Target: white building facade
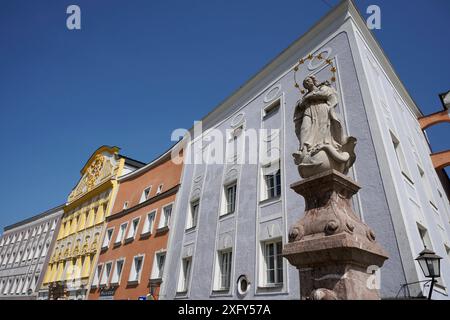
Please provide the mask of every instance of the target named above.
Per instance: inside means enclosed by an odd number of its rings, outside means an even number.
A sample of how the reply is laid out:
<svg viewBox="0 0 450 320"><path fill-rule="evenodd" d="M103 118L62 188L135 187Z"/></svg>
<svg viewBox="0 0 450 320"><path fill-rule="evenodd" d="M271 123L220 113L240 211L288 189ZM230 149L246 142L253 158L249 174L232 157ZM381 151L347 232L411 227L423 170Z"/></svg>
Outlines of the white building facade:
<svg viewBox="0 0 450 320"><path fill-rule="evenodd" d="M202 133L196 136L191 128L193 139L187 140L185 164L172 220L169 247L161 293L161 299L299 299L298 271L281 256L282 246L287 242L289 227L300 218L304 210L304 199L288 187L300 179L291 155L298 147L293 120L294 108L301 95L295 83L312 74L321 82L336 77L332 83L339 95L337 110L347 134L357 138L356 162L349 174L362 188L353 199L354 210L375 232L377 240L388 253L389 258L378 272L382 299L427 296L429 286L424 288L424 275L415 259L425 246L443 257L441 264L442 274L434 288L433 299L447 299L450 282L450 209L448 196L430 160L431 150L417 120L422 114L402 84L382 50L351 1L342 2L202 120ZM227 148L222 158L211 141L218 141ZM256 145L259 160L255 163L248 159ZM257 140L251 140L250 132L258 132ZM327 60L336 68L334 75ZM221 157L223 162L214 162Z"/></svg>
<svg viewBox="0 0 450 320"><path fill-rule="evenodd" d="M63 211L63 206L59 206L45 212L4 228L4 232L0 240L0 299L36 299L45 271L55 240L55 235L58 231L60 226L60 221Z"/></svg>

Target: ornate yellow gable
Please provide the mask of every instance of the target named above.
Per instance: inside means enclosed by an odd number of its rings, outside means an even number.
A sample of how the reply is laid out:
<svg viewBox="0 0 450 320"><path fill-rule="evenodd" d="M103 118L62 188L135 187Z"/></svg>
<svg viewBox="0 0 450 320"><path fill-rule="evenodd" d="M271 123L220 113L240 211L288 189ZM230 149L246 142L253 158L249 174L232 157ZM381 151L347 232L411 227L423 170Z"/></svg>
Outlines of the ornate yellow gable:
<svg viewBox="0 0 450 320"><path fill-rule="evenodd" d="M92 190L105 181L110 179L113 174L115 174L118 168L118 164L114 157L114 156L118 151L118 147L109 147L103 146L94 153L81 171L82 177L77 185L70 194L68 200L69 203L78 198L82 195Z"/></svg>

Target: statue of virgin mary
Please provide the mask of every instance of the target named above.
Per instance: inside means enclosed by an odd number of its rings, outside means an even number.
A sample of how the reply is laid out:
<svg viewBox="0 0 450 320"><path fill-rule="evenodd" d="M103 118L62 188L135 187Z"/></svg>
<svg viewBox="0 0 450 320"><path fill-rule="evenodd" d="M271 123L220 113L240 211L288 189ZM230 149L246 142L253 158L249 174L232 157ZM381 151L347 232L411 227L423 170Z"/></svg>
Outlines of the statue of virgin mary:
<svg viewBox="0 0 450 320"><path fill-rule="evenodd" d="M314 76L307 76L303 82L303 86L307 91L302 98L296 105L294 113L295 132L299 142L299 149L293 155L295 164L297 165L300 176L304 178L332 169L336 170L347 175L349 169L353 164L356 158L354 151L356 143L356 138L346 135L343 130L340 120L334 110L338 101L336 90L327 82L322 83L318 83Z"/></svg>

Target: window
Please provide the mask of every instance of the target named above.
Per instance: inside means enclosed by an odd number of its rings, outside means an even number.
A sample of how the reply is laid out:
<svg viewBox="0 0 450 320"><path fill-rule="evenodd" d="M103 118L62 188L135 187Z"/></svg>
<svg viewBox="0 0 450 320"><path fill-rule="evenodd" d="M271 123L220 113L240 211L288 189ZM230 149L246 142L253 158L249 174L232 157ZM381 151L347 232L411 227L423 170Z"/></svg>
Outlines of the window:
<svg viewBox="0 0 450 320"><path fill-rule="evenodd" d="M37 227L33 228L33 231L31 236L34 237L36 234L37 228L35 228Z"/></svg>
<svg viewBox="0 0 450 320"><path fill-rule="evenodd" d="M45 257L49 249L50 243L51 242L47 242L44 247L44 250L42 252L41 257Z"/></svg>
<svg viewBox="0 0 450 320"><path fill-rule="evenodd" d="M56 227L57 221L58 220L53 220L51 228L51 231L54 231Z"/></svg>
<svg viewBox="0 0 450 320"><path fill-rule="evenodd" d="M124 210L128 208L129 202L127 201L125 201L123 205L123 210Z"/></svg>
<svg viewBox="0 0 450 320"><path fill-rule="evenodd" d="M18 293L19 295L24 284L25 279L23 276L20 280L20 281L15 293L18 295Z"/></svg>
<svg viewBox="0 0 450 320"><path fill-rule="evenodd" d="M149 187L148 187L144 189L142 194L141 196L140 203L144 202L145 201L149 198L151 190L151 186Z"/></svg>
<svg viewBox="0 0 450 320"><path fill-rule="evenodd" d="M42 232L42 225L40 225L37 232L37 235L40 235Z"/></svg>
<svg viewBox="0 0 450 320"><path fill-rule="evenodd" d="M431 250L433 249L432 245L428 232L426 228L418 224L417 225L418 229L422 242L423 246Z"/></svg>
<svg viewBox="0 0 450 320"><path fill-rule="evenodd" d="M192 201L190 205L190 211L187 228L189 229L194 228L196 227L198 218L199 204L199 200L194 200L196 201Z"/></svg>
<svg viewBox="0 0 450 320"><path fill-rule="evenodd" d="M280 100L278 100L273 103L265 108L264 107L263 114L263 118L269 117L270 116L278 112L278 111L280 107Z"/></svg>
<svg viewBox="0 0 450 320"><path fill-rule="evenodd" d="M159 226L160 230L162 228L168 227L170 223L171 214L172 210L172 205L168 205L163 208L163 213L161 216Z"/></svg>
<svg viewBox="0 0 450 320"><path fill-rule="evenodd" d="M24 286L22 288L22 294L26 294L27 291L31 281L31 277L30 276L26 278Z"/></svg>
<svg viewBox="0 0 450 320"><path fill-rule="evenodd" d="M135 236L139 225L140 220L139 216L138 218L133 219L130 226L126 239L129 240L134 239Z"/></svg>
<svg viewBox="0 0 450 320"><path fill-rule="evenodd" d="M118 244L123 242L125 235L126 230L128 225L128 222L121 224L120 227L119 231L116 238L115 244Z"/></svg>
<svg viewBox="0 0 450 320"><path fill-rule="evenodd" d="M92 284L92 287L94 287L98 286L101 274L102 268L103 268L103 264L99 264L96 269L95 272Z"/></svg>
<svg viewBox="0 0 450 320"><path fill-rule="evenodd" d="M125 260L124 259L120 259L115 262L115 265L112 279L111 280L111 284L118 285L120 284L121 277Z"/></svg>
<svg viewBox="0 0 450 320"><path fill-rule="evenodd" d="M281 183L280 170L276 170L278 171L264 175L264 179L266 187L266 199L276 198L277 197L281 195Z"/></svg>
<svg viewBox="0 0 450 320"><path fill-rule="evenodd" d="M49 223L48 221L45 225L44 230L44 232L47 232L49 229Z"/></svg>
<svg viewBox="0 0 450 320"><path fill-rule="evenodd" d="M135 257L134 257L132 265L130 272L129 279L128 281L131 282L139 282L141 274L143 264L144 256L137 256Z"/></svg>
<svg viewBox="0 0 450 320"><path fill-rule="evenodd" d="M142 234L148 234L152 233L154 222L155 220L156 210L155 210L147 214L144 224L142 232Z"/></svg>
<svg viewBox="0 0 450 320"><path fill-rule="evenodd" d="M157 195L158 195L162 192L163 188L163 184L160 184L157 189L156 194Z"/></svg>
<svg viewBox="0 0 450 320"><path fill-rule="evenodd" d="M425 189L428 201L432 204L433 207L437 210L436 206L434 204L434 200L431 189L430 185L423 169L418 165L418 170L420 174L423 187Z"/></svg>
<svg viewBox="0 0 450 320"><path fill-rule="evenodd" d="M224 214L229 214L234 213L236 204L236 183L233 183L225 187L225 209Z"/></svg>
<svg viewBox="0 0 450 320"><path fill-rule="evenodd" d="M105 265L105 267L101 277L100 284L102 286L106 286L108 282L111 273L112 267L112 262L107 262Z"/></svg>
<svg viewBox="0 0 450 320"><path fill-rule="evenodd" d="M18 239L17 240L19 243L22 239L23 237L23 233L22 231L19 235Z"/></svg>
<svg viewBox="0 0 450 320"><path fill-rule="evenodd" d="M192 257L182 258L182 264L181 275L179 285L178 292L186 293L188 291L190 283L190 275L191 271Z"/></svg>
<svg viewBox="0 0 450 320"><path fill-rule="evenodd" d="M106 249L108 248L111 241L114 229L115 228L108 228L106 232L103 243L102 244L102 249Z"/></svg>
<svg viewBox="0 0 450 320"><path fill-rule="evenodd" d="M405 174L410 182L411 180L409 177L409 173L407 169L407 166L405 157L401 147L400 142L395 135L391 132L390 133L392 141L395 151L396 156L401 172Z"/></svg>
<svg viewBox="0 0 450 320"><path fill-rule="evenodd" d="M155 258L155 262L153 267L152 278L155 279L162 279L164 269L166 254L165 252L159 252L161 253L156 253Z"/></svg>
<svg viewBox="0 0 450 320"><path fill-rule="evenodd" d="M217 290L229 290L230 288L231 276L232 256L232 252L231 250L227 250L225 251L220 251L218 252L219 274Z"/></svg>
<svg viewBox="0 0 450 320"><path fill-rule="evenodd" d="M39 257L39 253L40 253L42 248L42 244L39 244L39 245L36 251L35 252L34 257L32 258L37 258Z"/></svg>
<svg viewBox="0 0 450 320"><path fill-rule="evenodd" d="M264 275L263 277L264 281L263 285L268 286L275 285L279 285L283 283L283 269L282 246L282 240L278 241L272 242L267 242L263 243L264 261Z"/></svg>

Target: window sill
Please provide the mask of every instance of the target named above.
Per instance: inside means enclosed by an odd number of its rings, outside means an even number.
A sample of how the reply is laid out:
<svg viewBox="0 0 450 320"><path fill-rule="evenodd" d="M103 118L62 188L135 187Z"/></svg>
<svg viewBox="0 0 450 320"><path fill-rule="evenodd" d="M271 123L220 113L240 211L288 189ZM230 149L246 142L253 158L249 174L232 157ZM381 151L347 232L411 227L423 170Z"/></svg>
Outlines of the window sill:
<svg viewBox="0 0 450 320"><path fill-rule="evenodd" d="M260 200L259 203L261 206L264 206L268 205L281 201L281 195L275 197L264 199L265 200Z"/></svg>
<svg viewBox="0 0 450 320"><path fill-rule="evenodd" d="M161 234L167 232L169 230L169 226L165 226L161 227L156 230L156 234Z"/></svg>
<svg viewBox="0 0 450 320"><path fill-rule="evenodd" d="M116 247L120 246L122 243L123 242L115 242L113 246Z"/></svg>
<svg viewBox="0 0 450 320"><path fill-rule="evenodd" d="M212 291L211 297L220 297L233 296L230 293L230 289L217 289Z"/></svg>
<svg viewBox="0 0 450 320"><path fill-rule="evenodd" d="M231 212L229 213L223 214L219 216L219 220L224 220L229 217L233 216L235 212Z"/></svg>
<svg viewBox="0 0 450 320"><path fill-rule="evenodd" d="M196 226L192 226L194 227L190 227L186 229L185 228L185 233L192 233L196 231Z"/></svg>
<svg viewBox="0 0 450 320"><path fill-rule="evenodd" d="M140 238L145 238L150 237L152 233L151 231L146 231L148 232L144 232L140 234Z"/></svg>
<svg viewBox="0 0 450 320"><path fill-rule="evenodd" d="M130 285L135 285L139 284L139 280L128 280L127 284Z"/></svg>
<svg viewBox="0 0 450 320"><path fill-rule="evenodd" d="M184 298L188 298L188 292L187 290L185 291L177 291L175 297L177 299Z"/></svg>
<svg viewBox="0 0 450 320"><path fill-rule="evenodd" d="M128 237L130 238L126 238L124 241L124 244L126 244L131 242L136 238L132 237Z"/></svg>
<svg viewBox="0 0 450 320"><path fill-rule="evenodd" d="M150 280L149 278L149 283L151 284L160 285L162 282L162 278L151 278Z"/></svg>

